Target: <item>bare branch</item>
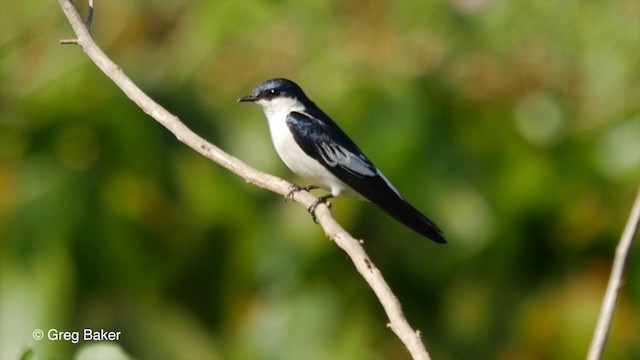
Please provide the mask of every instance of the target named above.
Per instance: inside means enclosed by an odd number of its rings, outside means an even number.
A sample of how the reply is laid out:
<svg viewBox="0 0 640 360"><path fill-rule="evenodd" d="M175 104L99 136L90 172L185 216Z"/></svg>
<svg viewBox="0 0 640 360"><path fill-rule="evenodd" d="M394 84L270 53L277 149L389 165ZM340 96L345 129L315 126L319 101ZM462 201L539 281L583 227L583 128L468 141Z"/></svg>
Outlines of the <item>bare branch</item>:
<svg viewBox="0 0 640 360"><path fill-rule="evenodd" d="M639 188L633 207L617 248L607 288L594 334L586 360L597 360L601 359L603 355L619 293L623 285L623 279L625 267L630 251L633 242L640 226L640 190Z"/></svg>
<svg viewBox="0 0 640 360"><path fill-rule="evenodd" d="M285 196L289 191L291 184L281 179L254 169L236 158L226 153L193 132L177 118L151 99L131 81L117 65L110 60L93 40L87 27L91 21L94 11L92 5L88 22L83 22L75 7L70 0L59 0L60 5L77 37L73 40L62 40L63 44L77 44L106 76L111 79L123 92L146 113L175 135L177 139L201 154L249 182L257 186ZM391 290L380 272L370 259L359 241L355 239L335 221L326 205L321 203L316 210L316 216L326 235L348 254L358 271L368 283L380 301L389 319L388 325L404 344L414 359L425 360L431 359L424 346L419 332L414 331L405 319L400 303ZM296 192L293 196L293 200L308 209L317 199L308 192Z"/></svg>

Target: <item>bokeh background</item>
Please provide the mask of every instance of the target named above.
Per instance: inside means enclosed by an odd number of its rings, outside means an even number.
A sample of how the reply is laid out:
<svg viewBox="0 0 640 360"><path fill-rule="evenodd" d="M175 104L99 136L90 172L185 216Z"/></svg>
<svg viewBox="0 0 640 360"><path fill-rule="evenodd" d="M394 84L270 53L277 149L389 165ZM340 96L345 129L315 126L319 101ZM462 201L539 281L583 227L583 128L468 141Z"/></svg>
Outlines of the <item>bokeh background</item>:
<svg viewBox="0 0 640 360"><path fill-rule="evenodd" d="M198 133L256 168L300 183L276 157L261 110L235 101L266 79L285 76L298 82L352 137L412 203L442 227L450 243L440 247L405 228L369 205L345 198L333 201L334 216L356 237L365 239L366 249L400 299L411 325L420 330L433 359L578 359L586 356L615 250L640 182L640 1L513 0L385 1L99 1L92 33L104 50L139 86ZM100 353L87 342L35 341L31 334L35 328L80 331L85 328L122 331L119 350L137 359L409 359L408 353L386 325L382 308L343 252L327 239L303 208L250 185L192 151L132 104L74 45L60 46L59 39L74 37L56 0L0 0L0 359L61 359ZM614 320L605 359L640 358L640 256L636 243Z"/></svg>

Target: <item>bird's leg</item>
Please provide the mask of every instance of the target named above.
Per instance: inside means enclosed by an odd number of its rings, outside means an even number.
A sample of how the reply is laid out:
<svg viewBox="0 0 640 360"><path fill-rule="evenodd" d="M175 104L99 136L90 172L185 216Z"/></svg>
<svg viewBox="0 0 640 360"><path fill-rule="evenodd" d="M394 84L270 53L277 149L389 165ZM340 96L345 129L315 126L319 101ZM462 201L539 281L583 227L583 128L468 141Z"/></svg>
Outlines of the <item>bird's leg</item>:
<svg viewBox="0 0 640 360"><path fill-rule="evenodd" d="M289 191L285 196L285 202L290 199L292 199L294 194L297 192L301 191L305 191L309 192L311 190L317 189L320 187L313 185L305 186L293 184L289 187Z"/></svg>
<svg viewBox="0 0 640 360"><path fill-rule="evenodd" d="M331 208L331 204L327 201L335 196L331 195L333 194L328 194L317 199L308 209L309 212L312 216L313 221L317 224L317 218L315 214L316 209L318 205L323 204L327 204L328 207Z"/></svg>

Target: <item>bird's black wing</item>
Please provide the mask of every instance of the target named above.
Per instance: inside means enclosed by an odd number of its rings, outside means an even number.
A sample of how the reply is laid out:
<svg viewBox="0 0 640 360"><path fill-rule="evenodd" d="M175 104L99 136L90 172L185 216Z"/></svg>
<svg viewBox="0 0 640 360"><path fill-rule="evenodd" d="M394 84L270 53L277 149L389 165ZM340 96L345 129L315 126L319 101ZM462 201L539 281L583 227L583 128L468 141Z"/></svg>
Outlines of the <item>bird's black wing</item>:
<svg viewBox="0 0 640 360"><path fill-rule="evenodd" d="M446 243L441 230L429 219L407 202L393 186L343 131L323 113L319 113L323 120L304 113L294 111L287 116L287 124L296 142L306 154L318 161L334 175L372 203L400 222L417 232L439 243Z"/></svg>

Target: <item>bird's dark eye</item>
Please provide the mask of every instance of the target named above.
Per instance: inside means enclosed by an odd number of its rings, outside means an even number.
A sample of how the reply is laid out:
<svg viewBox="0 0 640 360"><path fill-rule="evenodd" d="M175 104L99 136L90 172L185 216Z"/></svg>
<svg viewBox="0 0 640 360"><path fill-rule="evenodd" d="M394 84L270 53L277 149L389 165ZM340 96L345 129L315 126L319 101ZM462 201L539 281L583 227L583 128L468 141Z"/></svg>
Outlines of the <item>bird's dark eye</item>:
<svg viewBox="0 0 640 360"><path fill-rule="evenodd" d="M277 89L267 89L263 91L262 91L260 95L260 97L269 99L274 97L278 95L279 93Z"/></svg>

